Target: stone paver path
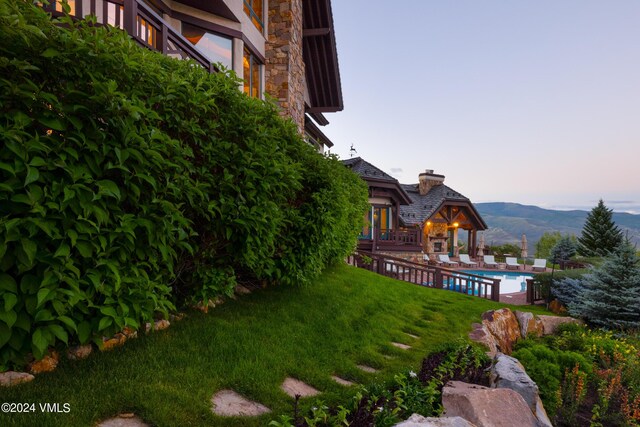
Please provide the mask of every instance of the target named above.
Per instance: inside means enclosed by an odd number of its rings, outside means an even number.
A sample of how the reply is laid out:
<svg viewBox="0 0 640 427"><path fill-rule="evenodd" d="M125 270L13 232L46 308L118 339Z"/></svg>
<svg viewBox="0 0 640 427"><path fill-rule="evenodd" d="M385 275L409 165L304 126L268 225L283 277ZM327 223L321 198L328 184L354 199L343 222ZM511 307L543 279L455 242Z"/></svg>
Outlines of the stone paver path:
<svg viewBox="0 0 640 427"><path fill-rule="evenodd" d="M378 370L369 366L363 365L357 365L358 368L365 372L371 373L375 373L379 371Z"/></svg>
<svg viewBox="0 0 640 427"><path fill-rule="evenodd" d="M211 400L212 404L212 411L216 414L222 416L258 416L270 412L270 409L260 403L254 402L240 395L232 390L221 390L214 395Z"/></svg>
<svg viewBox="0 0 640 427"><path fill-rule="evenodd" d="M404 332L406 333L405 334L412 338L417 339L419 338L419 336L409 333Z"/></svg>
<svg viewBox="0 0 640 427"><path fill-rule="evenodd" d="M330 377L336 382L344 386L351 386L355 384L355 383L352 382L339 377L334 375L334 376Z"/></svg>
<svg viewBox="0 0 640 427"><path fill-rule="evenodd" d="M405 344L394 342L391 343L391 344L396 347L404 350L408 350L412 348L411 346Z"/></svg>
<svg viewBox="0 0 640 427"><path fill-rule="evenodd" d="M284 381L281 386L281 389L290 396L295 398L296 395L300 395L301 397L305 397L314 396L320 394L318 390L297 379L288 377Z"/></svg>
<svg viewBox="0 0 640 427"><path fill-rule="evenodd" d="M143 420L136 416L132 413L123 413L117 417L105 420L98 424L97 427L150 427L150 425L145 423Z"/></svg>

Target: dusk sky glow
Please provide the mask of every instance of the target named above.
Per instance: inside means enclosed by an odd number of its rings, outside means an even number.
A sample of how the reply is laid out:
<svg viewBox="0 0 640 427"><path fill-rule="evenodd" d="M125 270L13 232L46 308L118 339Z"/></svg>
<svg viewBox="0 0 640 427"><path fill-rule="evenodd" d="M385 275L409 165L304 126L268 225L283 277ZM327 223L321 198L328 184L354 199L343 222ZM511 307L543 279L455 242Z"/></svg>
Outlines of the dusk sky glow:
<svg viewBox="0 0 640 427"><path fill-rule="evenodd" d="M346 159L352 143L360 156L396 177L403 183L417 182L418 173L428 168L446 176L446 183L475 202L498 201L532 204L553 209L591 209L601 197L613 210L640 213L640 1L545 0L541 1L407 0L398 2L339 0L332 2L345 108L342 112L326 114L331 124L322 129L335 144L331 151Z"/></svg>

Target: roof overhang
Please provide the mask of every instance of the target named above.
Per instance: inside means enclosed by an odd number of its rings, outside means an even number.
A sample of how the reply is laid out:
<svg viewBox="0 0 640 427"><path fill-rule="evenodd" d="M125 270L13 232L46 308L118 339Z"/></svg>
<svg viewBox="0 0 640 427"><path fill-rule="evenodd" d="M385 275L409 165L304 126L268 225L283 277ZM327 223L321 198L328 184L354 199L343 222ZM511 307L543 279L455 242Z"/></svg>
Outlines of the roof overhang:
<svg viewBox="0 0 640 427"><path fill-rule="evenodd" d="M309 99L309 105L306 112L313 113L335 112L343 110L343 102L337 52L331 4L331 0L304 0L303 5L303 55Z"/></svg>
<svg viewBox="0 0 640 427"><path fill-rule="evenodd" d="M230 20L236 22L240 22L239 20L230 9L223 0L175 0L176 2L181 3L199 10L205 11L210 13Z"/></svg>
<svg viewBox="0 0 640 427"><path fill-rule="evenodd" d="M368 177L359 175L361 178L367 182L369 188L381 188L389 190L394 194L401 205L408 205L412 203L412 201L410 197L402 187L397 183L392 182L388 180L381 179Z"/></svg>
<svg viewBox="0 0 640 427"><path fill-rule="evenodd" d="M445 207L450 206L464 207L468 208L471 218L477 230L484 230L488 229L488 226L470 201L457 200L453 200L445 199L440 204L431 216L423 221L423 226L426 221L433 220L436 215Z"/></svg>
<svg viewBox="0 0 640 427"><path fill-rule="evenodd" d="M334 146L332 141L314 124L312 120L305 116L305 132L309 134L313 139L320 143L329 148Z"/></svg>

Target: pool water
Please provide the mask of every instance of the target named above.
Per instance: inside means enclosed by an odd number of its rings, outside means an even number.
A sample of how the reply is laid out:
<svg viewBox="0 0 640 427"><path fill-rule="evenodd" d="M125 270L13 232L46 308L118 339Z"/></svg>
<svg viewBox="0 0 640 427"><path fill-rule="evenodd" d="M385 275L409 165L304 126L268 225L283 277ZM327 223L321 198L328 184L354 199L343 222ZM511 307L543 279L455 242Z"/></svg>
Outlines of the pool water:
<svg viewBox="0 0 640 427"><path fill-rule="evenodd" d="M519 292L526 292L526 279L530 279L534 275L516 271L494 271L472 270L464 270L465 273L486 277L500 279L500 294L505 294Z"/></svg>

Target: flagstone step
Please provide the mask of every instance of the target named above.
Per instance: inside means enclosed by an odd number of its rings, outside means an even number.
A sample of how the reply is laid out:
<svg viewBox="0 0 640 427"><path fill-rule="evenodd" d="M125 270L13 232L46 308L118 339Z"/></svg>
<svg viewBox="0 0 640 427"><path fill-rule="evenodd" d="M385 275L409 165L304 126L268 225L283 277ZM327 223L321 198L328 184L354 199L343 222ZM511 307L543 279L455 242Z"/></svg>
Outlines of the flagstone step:
<svg viewBox="0 0 640 427"><path fill-rule="evenodd" d="M396 347L404 350L408 350L412 348L411 346L405 344L394 342L391 343L391 344Z"/></svg>
<svg viewBox="0 0 640 427"><path fill-rule="evenodd" d="M302 397L306 397L313 396L320 394L320 391L299 380L294 378L289 377L284 380L281 386L281 389L290 396L295 398L297 394Z"/></svg>
<svg viewBox="0 0 640 427"><path fill-rule="evenodd" d="M215 393L211 399L212 407L212 411L216 414L222 416L258 416L270 412L270 409L259 403L250 400L244 397L232 390L222 390Z"/></svg>
<svg viewBox="0 0 640 427"><path fill-rule="evenodd" d="M350 386L355 385L355 383L350 381L334 375L335 376L331 376L332 379L339 384L345 386Z"/></svg>
<svg viewBox="0 0 640 427"><path fill-rule="evenodd" d="M363 365L356 365L359 369L365 372L370 373L377 373L378 371L378 370L369 366Z"/></svg>
<svg viewBox="0 0 640 427"><path fill-rule="evenodd" d="M132 413L123 413L116 417L105 420L98 424L97 427L150 427L150 425L146 423L141 419Z"/></svg>

